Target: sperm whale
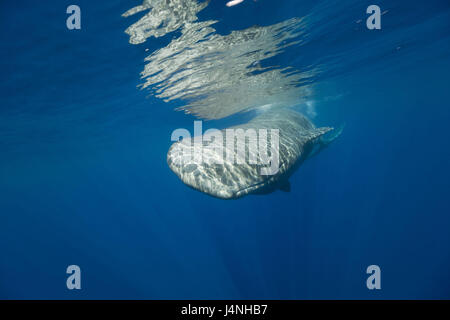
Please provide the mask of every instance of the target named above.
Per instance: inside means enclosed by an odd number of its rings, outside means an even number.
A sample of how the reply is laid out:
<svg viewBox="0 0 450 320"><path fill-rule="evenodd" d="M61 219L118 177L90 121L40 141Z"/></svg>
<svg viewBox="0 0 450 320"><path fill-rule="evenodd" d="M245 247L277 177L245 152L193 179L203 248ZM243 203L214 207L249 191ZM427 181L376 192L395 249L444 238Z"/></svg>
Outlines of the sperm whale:
<svg viewBox="0 0 450 320"><path fill-rule="evenodd" d="M236 199L251 194L267 194L279 189L286 192L290 191L289 178L306 159L316 154L324 148L340 134L341 130L335 130L330 127L317 128L302 114L290 109L269 110L255 117L247 123L221 130L219 135L225 139L213 139L210 134L205 132L202 137L202 146L208 148L195 148L195 140L199 137L186 138L172 144L167 155L167 162L170 168L186 185L211 196L223 199ZM261 150L251 150L251 148L245 148L245 162L237 163L235 158L223 157L224 153L231 151L235 153L239 148L234 137L230 140L226 133L232 130L241 130L247 133L249 129L253 129L258 134L254 136L248 135L245 140L249 145L253 143L260 147L262 141L266 141L267 146L271 147L271 163L251 163L247 160L257 153L256 157L260 156ZM267 140L261 139L261 130L277 130L278 134L276 142L273 135L267 135ZM275 161L278 167L270 173L262 174L263 170L273 165ZM272 148L277 143L277 149ZM273 158L277 152L277 159ZM218 136L216 131L214 137ZM186 157L187 153L191 157ZM222 161L212 161L218 159Z"/></svg>

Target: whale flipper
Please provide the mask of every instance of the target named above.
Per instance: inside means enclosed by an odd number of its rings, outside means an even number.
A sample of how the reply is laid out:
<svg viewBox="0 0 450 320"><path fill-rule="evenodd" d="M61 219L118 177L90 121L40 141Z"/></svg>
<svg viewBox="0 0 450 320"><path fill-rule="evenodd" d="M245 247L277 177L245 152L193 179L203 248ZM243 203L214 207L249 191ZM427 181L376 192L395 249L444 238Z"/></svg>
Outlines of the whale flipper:
<svg viewBox="0 0 450 320"><path fill-rule="evenodd" d="M291 186L289 181L288 180L285 184L281 185L279 189L284 192L290 192L291 190Z"/></svg>

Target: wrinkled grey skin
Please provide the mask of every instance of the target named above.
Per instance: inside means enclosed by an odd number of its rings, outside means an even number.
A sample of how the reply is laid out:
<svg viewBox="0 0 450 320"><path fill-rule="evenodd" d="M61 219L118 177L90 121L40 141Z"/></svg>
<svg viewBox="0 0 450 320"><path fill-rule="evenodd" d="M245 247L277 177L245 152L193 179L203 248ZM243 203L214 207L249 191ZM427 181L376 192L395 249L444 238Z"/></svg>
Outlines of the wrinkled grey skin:
<svg viewBox="0 0 450 320"><path fill-rule="evenodd" d="M233 127L227 129L255 129L258 133L258 129L279 129L279 171L272 175L261 175L261 168L268 168L269 164L249 164L249 150L246 148L246 162L238 165L235 161L228 161L224 156L222 165L211 160L220 158L220 154L212 148L207 150L201 148L199 153L203 152L203 159L193 157L187 163L180 160L188 149L193 155L200 150L191 146L194 138L187 138L174 143L168 151L167 162L172 171L188 186L217 198L226 199L236 199L249 194L266 194L280 189L286 192L290 191L289 178L305 159L316 154L338 136L340 131L331 138L327 139L322 135L334 129L328 127L316 128L304 115L289 109L276 109L257 116L247 123ZM203 142L203 146L210 146L217 142L205 133L202 138L211 142ZM223 149L225 153L226 147L225 129L221 130L224 138ZM269 146L268 150L271 150L270 130L267 141Z"/></svg>

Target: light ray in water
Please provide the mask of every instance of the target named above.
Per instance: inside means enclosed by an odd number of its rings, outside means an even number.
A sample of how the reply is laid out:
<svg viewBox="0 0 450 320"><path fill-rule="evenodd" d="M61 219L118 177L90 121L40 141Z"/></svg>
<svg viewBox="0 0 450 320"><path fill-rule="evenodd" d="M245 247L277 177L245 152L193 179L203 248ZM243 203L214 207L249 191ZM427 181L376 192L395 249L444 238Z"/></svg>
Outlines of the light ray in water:
<svg viewBox="0 0 450 320"><path fill-rule="evenodd" d="M317 71L313 69L303 73L288 66L261 67L261 62L280 54L287 47L301 43L304 35L304 20L295 17L270 26L256 26L243 30L233 31L227 35L219 35L212 26L218 21L198 21L197 13L206 7L209 2L199 2L192 0L177 0L173 1L145 0L143 4L127 11L123 16L129 16L141 11L150 10L147 14L127 29L126 33L130 35L130 44L144 43L149 37L161 37L180 28L181 34L178 38L174 38L168 45L150 54L146 59L147 63L141 75L144 80L142 87L150 89L156 96L167 101L174 100L183 104L178 109L205 119L220 119L242 111L247 111L268 104L273 107L295 105L311 95L311 87L307 84Z"/></svg>

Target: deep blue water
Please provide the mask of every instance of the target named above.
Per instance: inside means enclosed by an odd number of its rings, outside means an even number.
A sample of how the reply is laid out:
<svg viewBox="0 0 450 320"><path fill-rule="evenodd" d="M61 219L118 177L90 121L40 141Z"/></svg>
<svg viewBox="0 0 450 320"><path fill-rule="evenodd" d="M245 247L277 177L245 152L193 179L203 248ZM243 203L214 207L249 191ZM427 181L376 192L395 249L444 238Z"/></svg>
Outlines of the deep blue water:
<svg viewBox="0 0 450 320"><path fill-rule="evenodd" d="M0 4L0 299L40 298L188 299L203 298L215 299L420 298L450 298L450 153L449 149L450 93L450 5L448 1L301 1L248 0L232 8L225 7L225 1L214 0L199 15L199 20L215 19L217 32L223 34L257 25L269 25L294 17L309 16L306 43L293 46L270 61L302 69L319 65L323 71L311 78L317 115L313 120L317 125L346 125L342 135L324 151L306 163L291 177L291 193L276 192L266 196L251 196L231 201L218 200L186 187L165 164L172 131L177 128L192 129L194 117L173 110L177 102L165 102L138 88L146 55L168 44L174 35L149 39L141 45L130 45L124 30L138 18L120 16L140 1L64 1L5 1ZM366 30L366 7L376 3L384 12L381 30ZM75 264L82 268L82 291L66 290L66 266ZM77 3L82 9L82 30L69 31L66 27L66 7ZM366 289L366 267L372 264L380 265L382 290ZM222 127L227 119L208 122L208 126Z"/></svg>

